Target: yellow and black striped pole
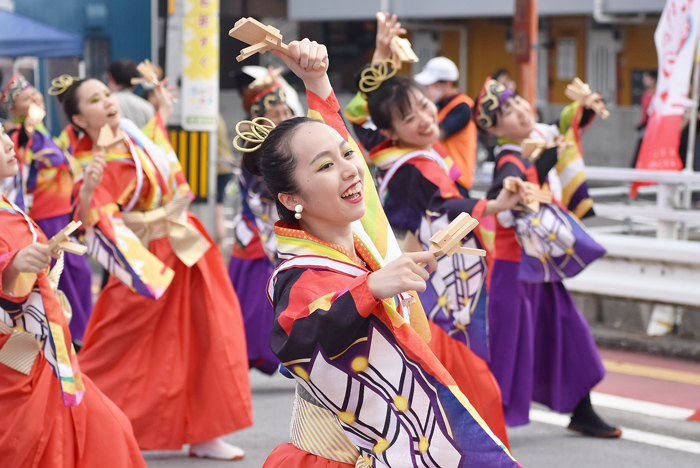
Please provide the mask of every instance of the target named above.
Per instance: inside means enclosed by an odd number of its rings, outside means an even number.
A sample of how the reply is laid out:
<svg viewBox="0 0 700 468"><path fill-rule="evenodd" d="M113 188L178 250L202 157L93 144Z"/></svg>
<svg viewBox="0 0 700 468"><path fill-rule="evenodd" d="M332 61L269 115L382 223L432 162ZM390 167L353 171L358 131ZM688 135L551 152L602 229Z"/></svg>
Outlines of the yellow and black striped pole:
<svg viewBox="0 0 700 468"><path fill-rule="evenodd" d="M209 191L209 186L208 171L210 151L209 144L209 132L187 131L178 126L169 126L168 131L171 143L178 158L191 189L195 197L194 203L206 203Z"/></svg>

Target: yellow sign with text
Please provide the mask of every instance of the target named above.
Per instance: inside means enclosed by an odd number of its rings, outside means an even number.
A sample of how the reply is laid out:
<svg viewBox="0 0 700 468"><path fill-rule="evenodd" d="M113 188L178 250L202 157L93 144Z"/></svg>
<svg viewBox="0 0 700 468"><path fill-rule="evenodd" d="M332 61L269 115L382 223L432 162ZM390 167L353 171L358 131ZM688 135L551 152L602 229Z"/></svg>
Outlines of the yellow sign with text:
<svg viewBox="0 0 700 468"><path fill-rule="evenodd" d="M182 117L181 124L183 128L189 131L216 131L219 102L218 96L219 75L219 0L184 0L183 68L182 85Z"/></svg>

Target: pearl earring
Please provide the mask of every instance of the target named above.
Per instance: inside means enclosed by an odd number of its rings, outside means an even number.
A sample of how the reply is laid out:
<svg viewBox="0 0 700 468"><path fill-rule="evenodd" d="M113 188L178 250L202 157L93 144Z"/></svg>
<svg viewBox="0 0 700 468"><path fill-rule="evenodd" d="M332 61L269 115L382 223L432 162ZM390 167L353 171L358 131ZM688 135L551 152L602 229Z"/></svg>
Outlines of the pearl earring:
<svg viewBox="0 0 700 468"><path fill-rule="evenodd" d="M297 204L295 207L295 218L298 220L302 218L303 207L301 204Z"/></svg>

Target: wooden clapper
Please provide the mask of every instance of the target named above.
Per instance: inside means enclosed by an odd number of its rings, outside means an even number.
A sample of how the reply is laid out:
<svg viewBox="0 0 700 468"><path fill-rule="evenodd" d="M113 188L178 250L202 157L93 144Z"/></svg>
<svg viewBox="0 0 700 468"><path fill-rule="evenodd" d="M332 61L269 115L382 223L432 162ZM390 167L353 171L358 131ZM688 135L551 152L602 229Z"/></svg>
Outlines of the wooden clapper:
<svg viewBox="0 0 700 468"><path fill-rule="evenodd" d="M532 194L521 198L521 201L524 206L534 212L538 212L540 207L540 203L548 204L552 203L552 193L543 189L536 184L530 182L522 181L523 185L527 188L532 191ZM519 187L517 182L511 177L504 179L503 188L514 193L519 192Z"/></svg>
<svg viewBox="0 0 700 468"><path fill-rule="evenodd" d="M121 134L115 134L109 124L105 124L100 130L97 142L97 146L102 149L106 152L113 146L121 142L122 138Z"/></svg>
<svg viewBox="0 0 700 468"><path fill-rule="evenodd" d="M585 100L592 92L589 85L577 77L565 88L565 96L574 101L583 103ZM605 120L610 116L610 112L606 109L605 104L600 101L598 101L592 104L592 109Z"/></svg>
<svg viewBox="0 0 700 468"><path fill-rule="evenodd" d="M81 221L71 221L68 225L51 238L48 243L50 250L55 251L61 250L72 254L83 255L87 252L87 247L81 244L71 242L69 236L82 225Z"/></svg>
<svg viewBox="0 0 700 468"><path fill-rule="evenodd" d="M236 57L239 62L257 53L264 53L270 50L276 50L281 52L288 56L291 56L288 46L282 42L282 36L279 30L270 25L264 25L252 17L238 19L234 26L229 32L229 36L239 40L250 45L250 46L241 50L240 55ZM325 68L325 63L321 63L321 68Z"/></svg>
<svg viewBox="0 0 700 468"><path fill-rule="evenodd" d="M557 146L559 144L557 141L551 142L547 142L542 140L526 139L521 144L522 151L521 153L524 158L534 162L541 156L544 150ZM566 148L573 146L575 142L567 141L563 141L562 145ZM559 138L564 138L560 136Z"/></svg>
<svg viewBox="0 0 700 468"><path fill-rule="evenodd" d="M157 87L160 83L158 79L158 74L154 65L147 59L137 65L137 71L143 76L140 78L131 78L131 85L137 85L147 83ZM176 103L177 99L168 91L168 97L172 102Z"/></svg>
<svg viewBox="0 0 700 468"><path fill-rule="evenodd" d="M431 245L429 250L436 258L444 255L451 256L457 253L481 256L486 256L486 250L461 247L461 240L469 234L479 223L467 213L462 213L445 228L434 235L430 238ZM411 308L410 322L412 327L423 339L426 343L430 341L431 334L428 321L424 311L413 307L417 303L415 291L402 301L402 306ZM423 251L424 249L412 233L408 233L403 242L403 251Z"/></svg>
<svg viewBox="0 0 700 468"><path fill-rule="evenodd" d="M106 155L111 147L121 142L123 138L122 139L121 133L115 134L112 130L109 124L105 124L100 130L96 144L98 148L102 149Z"/></svg>

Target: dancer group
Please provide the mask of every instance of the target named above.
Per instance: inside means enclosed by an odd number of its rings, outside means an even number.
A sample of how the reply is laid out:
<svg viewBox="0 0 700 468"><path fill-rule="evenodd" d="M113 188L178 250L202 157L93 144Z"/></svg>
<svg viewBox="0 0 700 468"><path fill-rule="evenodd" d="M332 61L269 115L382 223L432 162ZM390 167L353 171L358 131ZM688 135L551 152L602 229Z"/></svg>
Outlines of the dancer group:
<svg viewBox="0 0 700 468"><path fill-rule="evenodd" d="M12 131L0 137L1 202L0 253L2 320L0 324L0 407L6 415L0 427L0 458L18 467L145 466L140 450L179 450L187 443L192 457L239 460L245 453L221 437L253 425L249 368L295 379L290 441L275 448L264 467L494 467L519 466L509 451L506 427L527 424L531 400L572 416L569 429L596 437L620 437L621 431L602 421L591 406L590 391L605 374L589 328L562 283L604 253L577 220L592 212L585 182L565 178L581 163L580 132L593 120L599 94L567 107L556 125L539 124L527 100L488 77L476 103L455 90L456 72L445 58L429 64L415 81L398 73L400 64L389 48L392 38L405 32L394 15L378 19L376 50L370 64L357 71L358 93L342 113L328 78L329 61L326 47L308 39L289 43L290 56L274 52L305 85L309 117L293 116L277 71L252 83L242 95L250 120L237 124L234 145L244 155L241 174L242 212L235 222L235 242L228 270L215 243L188 207L193 197L164 127L173 109L163 80L152 93L156 115L142 128L122 117L117 99L100 80L58 76L48 92L60 101L71 126L55 141L42 123L43 97L22 75L13 76L0 98L15 120ZM482 223L460 242L465 247L489 250L486 258L463 253L436 258L429 250L431 238L464 212ZM497 138L495 175L486 199L471 198L477 127ZM88 260L47 242L73 220L82 224L73 236L110 275L93 306ZM523 140L544 140L549 146L535 162L523 155ZM553 203L528 204L522 201L540 189L553 192ZM106 145L99 137L106 127L117 137ZM343 117L351 123L358 142L351 135ZM367 163L377 168L377 186Z"/></svg>

